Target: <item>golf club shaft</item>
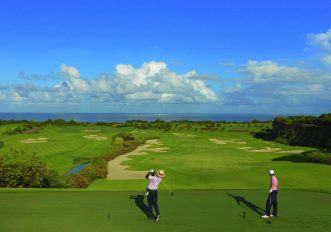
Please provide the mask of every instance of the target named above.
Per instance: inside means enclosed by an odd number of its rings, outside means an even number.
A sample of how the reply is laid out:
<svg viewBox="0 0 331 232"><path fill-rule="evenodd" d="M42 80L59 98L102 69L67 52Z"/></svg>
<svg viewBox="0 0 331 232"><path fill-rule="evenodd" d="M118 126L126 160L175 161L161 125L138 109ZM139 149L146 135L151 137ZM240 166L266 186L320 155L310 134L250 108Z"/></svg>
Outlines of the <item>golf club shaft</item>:
<svg viewBox="0 0 331 232"><path fill-rule="evenodd" d="M162 183L163 182L169 192L172 193L171 189L169 187L163 179Z"/></svg>

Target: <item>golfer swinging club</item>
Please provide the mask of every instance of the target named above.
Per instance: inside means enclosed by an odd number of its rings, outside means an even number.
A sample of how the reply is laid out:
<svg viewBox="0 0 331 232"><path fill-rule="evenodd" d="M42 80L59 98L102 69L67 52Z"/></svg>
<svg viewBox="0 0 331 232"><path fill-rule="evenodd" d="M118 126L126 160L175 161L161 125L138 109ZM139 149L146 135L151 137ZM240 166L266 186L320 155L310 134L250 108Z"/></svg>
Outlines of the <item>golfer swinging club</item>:
<svg viewBox="0 0 331 232"><path fill-rule="evenodd" d="M148 202L149 220L153 220L153 206L156 214L155 222L158 222L160 219L160 214L158 206L158 201L157 190L159 183L163 180L161 179L165 176L165 172L162 170L160 170L155 173L154 170L150 170L145 177L145 178L149 180L149 183L147 189L147 194L146 192Z"/></svg>
<svg viewBox="0 0 331 232"><path fill-rule="evenodd" d="M278 186L278 181L275 175L275 174L274 170L269 170L270 182L270 187L269 194L268 198L266 202L266 210L265 215L262 216L262 218L269 218L274 216L277 217L278 201L277 202ZM271 215L270 212L272 206L273 208L273 212Z"/></svg>

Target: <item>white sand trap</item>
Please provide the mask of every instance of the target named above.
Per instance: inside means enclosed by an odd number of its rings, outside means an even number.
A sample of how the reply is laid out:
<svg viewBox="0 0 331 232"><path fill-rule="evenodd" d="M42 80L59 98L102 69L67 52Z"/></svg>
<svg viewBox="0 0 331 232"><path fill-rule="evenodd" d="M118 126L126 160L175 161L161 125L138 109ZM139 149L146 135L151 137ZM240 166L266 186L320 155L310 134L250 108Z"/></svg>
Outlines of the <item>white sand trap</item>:
<svg viewBox="0 0 331 232"><path fill-rule="evenodd" d="M91 133L96 133L101 131L99 130L82 130L82 132Z"/></svg>
<svg viewBox="0 0 331 232"><path fill-rule="evenodd" d="M103 141L108 139L108 137L105 137L97 135L86 135L88 136L83 136L84 138L92 140Z"/></svg>
<svg viewBox="0 0 331 232"><path fill-rule="evenodd" d="M195 137L195 135L189 134L175 133L172 134L178 137L185 137L190 138L191 137Z"/></svg>
<svg viewBox="0 0 331 232"><path fill-rule="evenodd" d="M142 133L143 134L148 132L144 131L140 131L134 130L136 131L132 131L128 133Z"/></svg>
<svg viewBox="0 0 331 232"><path fill-rule="evenodd" d="M210 139L208 140L215 144L248 144L246 143L248 142L242 141L239 139L222 140L219 139Z"/></svg>
<svg viewBox="0 0 331 232"><path fill-rule="evenodd" d="M43 143L48 142L48 138L34 138L36 139L31 138L29 139L27 139L19 141L19 142L29 144Z"/></svg>
<svg viewBox="0 0 331 232"><path fill-rule="evenodd" d="M250 150L248 151L255 152L276 152L282 150L282 148L278 148L264 147L266 148L258 149Z"/></svg>
<svg viewBox="0 0 331 232"><path fill-rule="evenodd" d="M239 147L236 149L247 150L253 149L253 147Z"/></svg>
<svg viewBox="0 0 331 232"><path fill-rule="evenodd" d="M280 151L276 153L294 154L298 154L304 152L304 150L289 150L285 151Z"/></svg>
<svg viewBox="0 0 331 232"><path fill-rule="evenodd" d="M163 144L158 141L160 140L148 140L145 144L138 147L133 151L123 155L119 156L112 160L108 162L108 172L107 179L117 180L134 179L143 179L148 171L134 171L128 170L129 166L121 164L125 161L132 159L129 157L140 155L147 155L148 151L157 152L165 152L170 148L162 146L159 146ZM159 147L154 147L157 146Z"/></svg>
<svg viewBox="0 0 331 232"><path fill-rule="evenodd" d="M224 140L214 139L209 139L209 141L215 144L227 144Z"/></svg>
<svg viewBox="0 0 331 232"><path fill-rule="evenodd" d="M253 147L239 147L236 149L246 150L252 152L270 152L279 153L292 154L290 153L294 154L298 154L304 152L304 150L282 150L282 148L278 148L266 147L259 149L257 149Z"/></svg>

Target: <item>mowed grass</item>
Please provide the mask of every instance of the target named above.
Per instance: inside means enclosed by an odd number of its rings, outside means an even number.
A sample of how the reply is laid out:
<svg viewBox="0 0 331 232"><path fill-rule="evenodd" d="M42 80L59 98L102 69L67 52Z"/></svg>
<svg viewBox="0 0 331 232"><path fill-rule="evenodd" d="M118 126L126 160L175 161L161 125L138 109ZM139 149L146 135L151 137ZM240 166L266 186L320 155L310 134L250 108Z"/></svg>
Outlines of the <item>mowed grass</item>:
<svg viewBox="0 0 331 232"><path fill-rule="evenodd" d="M104 192L82 191L7 191L1 190L0 195L0 231L12 232L29 231L37 232L46 231L50 232L54 231L96 231L100 232L107 231L142 231L146 232L153 231L198 231L286 231L297 232L328 231L331 227L331 211L329 207L331 200L330 194L305 191L285 190L279 192L279 217L268 220L260 219L261 208L264 208L265 200L267 192L260 190L208 190L176 191L172 197L166 192L159 192L159 202L162 218L158 224L147 220L146 211L146 200L142 197L145 192ZM134 199L136 195L142 196Z"/></svg>
<svg viewBox="0 0 331 232"><path fill-rule="evenodd" d="M1 140L5 142L5 147L0 150L2 152L8 151L11 148L31 153L35 152L42 160L46 162L47 166L58 171L62 175L66 173L76 165L80 161L87 161L103 154L111 149L111 140L114 135L120 132L125 132L133 129L126 128L116 129L118 128L95 126L65 126L61 127L47 126L37 133L27 134L21 134L10 136L1 135ZM22 143L21 140L32 139L37 139L39 138L48 138L48 141L43 143ZM109 139L103 141L99 141L88 139L83 137L91 134L106 137ZM96 132L86 132L88 131L98 131ZM1 126L0 129L6 129Z"/></svg>
<svg viewBox="0 0 331 232"><path fill-rule="evenodd" d="M151 152L147 155L131 157L134 159L125 162L133 170L165 169L166 173L165 182L173 189L263 189L268 188L269 181L267 173L269 169L274 169L279 179L280 188L285 189L306 189L326 191L331 192L331 182L328 180L331 175L331 166L326 165L300 162L300 154L292 154L272 152L255 152L239 149L243 147L254 147L254 149L264 149L267 147L276 148L280 148L284 151L297 150L310 150L311 148L289 146L273 142L260 140L253 137L250 134L241 132L205 132L183 131L177 132L182 134L193 135L193 137L181 137L175 136L173 131L169 132L151 131L149 135L156 135L160 136L160 141L166 146L170 148L167 153L161 153ZM104 189L123 190L138 189L141 185L143 181L139 180L121 181L101 180L97 180L89 187L92 189ZM208 139L217 139L226 141L236 139L247 144L228 143L226 144L213 144Z"/></svg>
<svg viewBox="0 0 331 232"><path fill-rule="evenodd" d="M294 147L254 138L247 132L228 132L170 131L148 130L144 133L138 129L135 137L159 137L161 142L170 149L165 153L150 152L146 155L132 157L133 159L126 162L132 170L164 169L166 173L164 181L175 193L171 196L162 182L160 186L159 201L162 218L159 224L148 221L146 214L146 199L143 199L147 180L95 180L87 190L54 190L20 189L12 190L0 189L0 231L71 231L154 231L284 231L295 232L328 231L331 227L331 181L330 183L331 167L327 165L300 162L300 154L290 154L274 152L255 152L239 148L252 146L255 150L269 148L280 148L284 151L295 150L309 150L313 148ZM9 136L2 136L0 140L5 141L5 147L1 151L12 148L31 152L35 152L51 167L63 174L69 170L80 160L87 160L111 150L110 138L120 132L130 132L136 129L89 126L66 126L64 127L47 127L38 133ZM268 191L269 179L267 173L269 169L275 169L279 182L279 217L271 220L262 220L260 216L263 212ZM22 139L48 137L48 143L28 144L20 143ZM82 137L91 134L109 137L106 141L90 140ZM210 139L226 140L227 144L213 144ZM82 132L85 130L101 130L95 133ZM232 143L231 141L247 142L244 144ZM173 133L189 135L181 137Z"/></svg>

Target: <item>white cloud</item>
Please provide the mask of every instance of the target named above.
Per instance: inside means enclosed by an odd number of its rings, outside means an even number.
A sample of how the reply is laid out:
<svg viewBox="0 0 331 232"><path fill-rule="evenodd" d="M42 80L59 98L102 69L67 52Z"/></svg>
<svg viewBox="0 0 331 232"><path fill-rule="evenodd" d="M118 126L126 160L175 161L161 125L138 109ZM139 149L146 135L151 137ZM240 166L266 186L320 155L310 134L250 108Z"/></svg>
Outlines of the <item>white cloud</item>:
<svg viewBox="0 0 331 232"><path fill-rule="evenodd" d="M116 66L113 74L107 74L101 75L95 78L82 78L78 69L74 67L63 64L60 67L60 72L63 78L61 83L48 87L38 87L29 83L10 86L4 91L10 94L11 101L16 102L37 103L35 104L50 103L113 103L111 102L132 103L144 102L153 103L208 103L218 101L218 97L214 91L206 85L205 80L194 79L190 79L191 76L199 77L199 74L195 71L188 72L183 74L178 74L169 70L166 63L162 62L151 61L145 63L140 67L136 68L128 64L120 64Z"/></svg>
<svg viewBox="0 0 331 232"><path fill-rule="evenodd" d="M17 92L12 92L11 99L15 102L20 102L24 100L24 98L20 96Z"/></svg>
<svg viewBox="0 0 331 232"><path fill-rule="evenodd" d="M331 104L331 87L329 84L331 81L331 74L326 70L315 70L303 69L291 66L283 66L270 61L248 61L244 68L243 76L241 81L237 81L232 87L228 88L223 91L224 100L225 104L232 105L253 105L260 106L267 105L284 106L295 105L300 106L316 104L318 102L323 102L323 104Z"/></svg>
<svg viewBox="0 0 331 232"><path fill-rule="evenodd" d="M310 34L307 36L311 43L312 44L323 49L327 50L331 50L331 27L327 32L323 33L314 34Z"/></svg>
<svg viewBox="0 0 331 232"><path fill-rule="evenodd" d="M328 55L323 58L323 63L327 65L331 65L331 54Z"/></svg>
<svg viewBox="0 0 331 232"><path fill-rule="evenodd" d="M0 92L0 101L4 101L6 98L6 94L1 91Z"/></svg>
<svg viewBox="0 0 331 232"><path fill-rule="evenodd" d="M78 78L80 77L80 73L79 70L74 67L67 66L66 64L61 64L60 68L60 72L62 76L69 78Z"/></svg>
<svg viewBox="0 0 331 232"><path fill-rule="evenodd" d="M247 64L244 69L244 72L250 76L250 80L253 82L260 83L274 81L290 81L294 80L298 78L303 78L307 76L305 72L296 67L293 67L281 66L271 61L258 61L250 60Z"/></svg>

